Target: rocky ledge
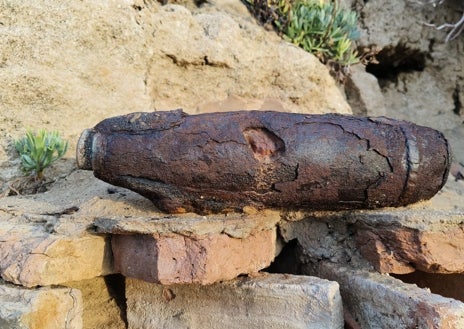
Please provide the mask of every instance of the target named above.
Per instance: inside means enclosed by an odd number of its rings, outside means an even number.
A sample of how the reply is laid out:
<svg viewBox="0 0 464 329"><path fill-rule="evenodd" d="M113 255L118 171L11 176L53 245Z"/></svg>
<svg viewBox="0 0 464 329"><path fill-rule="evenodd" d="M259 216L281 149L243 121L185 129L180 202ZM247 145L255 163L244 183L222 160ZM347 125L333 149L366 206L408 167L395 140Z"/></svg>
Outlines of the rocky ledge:
<svg viewBox="0 0 464 329"><path fill-rule="evenodd" d="M211 298L224 298L237 301L237 312L251 312L250 318L240 318L243 327L259 319L260 300L286 299L291 303L295 295L276 297L281 289L292 291L298 286L302 291L318 291L318 305L309 300L301 304L266 304L269 315L291 306L297 314L299 308L311 307L311 316L326 317L325 328L341 328L343 307L346 321L350 316L365 325L384 317L379 294L392 294L392 312L404 312L404 302L412 315L417 310L417 317L398 317L385 323L405 324L433 321L444 324L438 328L451 328L464 323L464 304L429 292L391 277L387 280L373 269L386 273L403 273L418 270L434 273L464 273L464 268L459 259L464 258L462 227L464 213L462 207L440 207L443 197L449 201L453 191L447 187L430 201L405 208L341 212L281 212L268 210L258 212L251 208L240 214L202 216L193 214L169 215L160 213L151 202L132 192L97 180L88 172L77 170L44 193L31 196L19 196L0 199L1 232L0 247L1 254L0 273L4 281L3 298L7 299L14 295L24 317L16 316L15 321L29 325L25 319L36 309L49 304L51 300L62 305L62 312L73 312L77 328L81 328L79 321L85 318L84 329L98 317L95 297L90 292L102 288L99 278L104 279L106 288L118 291L112 295L101 296L101 303L111 301L112 312L106 320L116 328L127 320L130 328L141 328L148 322L184 327L192 326L200 320L214 322L220 327L228 324L214 317L212 312L200 313L199 305L209 305L208 309L215 309ZM292 260L286 251L297 240L299 270L293 272L303 276L293 278L265 273L270 264ZM72 307L60 301L66 294L75 296L77 303ZM253 292L253 302L240 298L246 291ZM36 294L35 301L47 304L35 305L27 295ZM309 319L302 318L294 321L295 328ZM55 320L62 325L63 313L57 313ZM266 323L278 324L280 320L267 318ZM154 311L164 314L150 320ZM371 304L368 314L361 305ZM432 311L424 318L423 308ZM189 296L196 296L195 308ZM328 303L320 303L323 294ZM114 314L118 314L119 322L114 322ZM317 276L331 281L320 280L311 276ZM176 311L186 315L178 318ZM291 272L291 266L282 272ZM351 287L357 285L356 293Z"/></svg>

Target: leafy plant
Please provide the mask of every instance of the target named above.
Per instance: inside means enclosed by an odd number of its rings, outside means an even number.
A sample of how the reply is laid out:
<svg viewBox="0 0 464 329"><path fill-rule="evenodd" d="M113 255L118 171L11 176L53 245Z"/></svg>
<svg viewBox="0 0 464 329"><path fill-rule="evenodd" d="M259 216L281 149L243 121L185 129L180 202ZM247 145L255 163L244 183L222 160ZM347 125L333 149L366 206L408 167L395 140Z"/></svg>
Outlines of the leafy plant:
<svg viewBox="0 0 464 329"><path fill-rule="evenodd" d="M288 23L284 30L285 36L293 43L314 54L324 63L332 61L344 66L353 64L359 61L357 53L352 44L353 41L359 38L359 32L356 26L357 16L355 12L345 10L338 7L336 2L327 3L323 1L309 0L297 1L290 11Z"/></svg>
<svg viewBox="0 0 464 329"><path fill-rule="evenodd" d="M59 133L55 131L51 132L42 129L36 134L29 130L27 131L25 136L15 141L15 147L20 156L22 171L26 174L34 174L36 180L41 181L44 179L43 171L53 163L62 157L66 153L68 146L68 142L61 139Z"/></svg>
<svg viewBox="0 0 464 329"><path fill-rule="evenodd" d="M265 24L271 23L284 38L318 57L322 63L330 65L332 73L342 81L349 65L359 62L360 58L354 46L354 40L358 39L360 35L356 25L357 21L357 16L355 12L338 7L338 0L325 1L321 0L245 0L248 4L256 17Z"/></svg>

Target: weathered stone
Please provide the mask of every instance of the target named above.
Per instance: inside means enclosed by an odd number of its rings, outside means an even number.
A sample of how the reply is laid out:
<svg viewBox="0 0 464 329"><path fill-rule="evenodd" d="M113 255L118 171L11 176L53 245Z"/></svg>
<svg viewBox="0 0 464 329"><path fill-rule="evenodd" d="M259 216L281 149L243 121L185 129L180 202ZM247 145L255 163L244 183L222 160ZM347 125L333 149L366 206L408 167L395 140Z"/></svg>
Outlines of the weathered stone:
<svg viewBox="0 0 464 329"><path fill-rule="evenodd" d="M127 301L129 329L156 328L190 328L194 329L205 328L217 329L224 328L283 328L294 329L298 328L331 329L338 329L343 328L343 317L341 301L337 283L313 277L286 275L269 275L265 274L252 278L242 278L206 286L196 285L178 285L166 286L148 283L133 279L127 279Z"/></svg>
<svg viewBox="0 0 464 329"><path fill-rule="evenodd" d="M237 239L224 234L211 234L203 236L188 237L180 235L161 236L157 235L113 235L112 241L115 269L125 276L151 282L166 284L187 283L193 283L208 284L220 281L233 279L241 274L254 273L270 265L275 256L276 250L276 233L273 229L253 233L247 237Z"/></svg>
<svg viewBox="0 0 464 329"><path fill-rule="evenodd" d="M263 243L256 248L258 257L255 264L248 250L240 250L245 256L241 268L235 269L237 275L241 272L257 271L270 263L275 255L275 225L280 219L280 214L275 211L257 212L253 209L245 209L246 214L228 214L205 217L193 214L185 214L173 217L159 212L150 201L133 192L111 186L95 179L90 172L76 171L65 180L53 186L48 192L31 196L0 198L0 258L0 273L6 280L27 286L58 284L65 282L83 280L113 273L111 248L106 235L89 233L89 228L97 228L98 233L153 234L170 237L176 234L192 238L211 236L222 237L215 240L204 239L201 243L212 245L218 249L220 243L230 242L234 248L248 248ZM226 260L222 259L218 263L225 267ZM248 238L257 232L262 232L253 238ZM208 254L213 259L221 256ZM245 267L247 256L250 263Z"/></svg>
<svg viewBox="0 0 464 329"><path fill-rule="evenodd" d="M65 282L86 279L112 273L111 252L107 238L95 235L72 236L51 234L45 231L43 226L31 224L1 223L0 228L0 271L2 279L10 282L28 287L54 285Z"/></svg>
<svg viewBox="0 0 464 329"><path fill-rule="evenodd" d="M382 49L377 57L379 64L369 64L366 69L378 77L384 99L387 116L410 121L438 129L450 137L450 143L453 148L462 148L463 123L462 125L464 90L463 82L464 76L464 57L462 53L464 46L464 38L460 37L445 43L446 33L450 31L446 28L439 30L422 22L438 24L457 22L462 16L464 6L462 1L441 1L439 6L437 1L404 1L398 3L376 0L366 2L356 1L356 8L360 22L361 39L356 43L362 47L375 45ZM455 152L456 159L464 164L464 152ZM354 2L350 0L342 0L348 7L353 8Z"/></svg>
<svg viewBox="0 0 464 329"><path fill-rule="evenodd" d="M326 279L335 281L339 283L344 306L353 316L362 328L424 328L449 329L464 328L464 303L437 295L411 284L406 284L389 276L363 270L358 270L326 262L320 262L316 265L308 266L303 271L310 275L316 275Z"/></svg>
<svg viewBox="0 0 464 329"><path fill-rule="evenodd" d="M297 239L305 255L312 259L321 259L339 263L354 262L365 266L365 260L369 261L377 271L384 273L406 274L417 270L434 273L464 273L464 208L448 202L459 202L461 197L453 198L449 193L442 193L430 201L408 207L392 209L340 212L289 212L283 216L284 220L279 225L281 234L286 241ZM448 207L440 209L444 202L443 198L447 199Z"/></svg>
<svg viewBox="0 0 464 329"><path fill-rule="evenodd" d="M378 117L379 116L386 116L385 101L377 80L375 76L366 72L364 65L355 65L350 68L350 73L348 76L344 87L347 100L353 110L353 114L357 115Z"/></svg>
<svg viewBox="0 0 464 329"><path fill-rule="evenodd" d="M83 328L82 319L82 300L80 291L76 289L55 287L51 288L45 287L32 290L0 282L0 327L4 329L40 329L44 328L51 329L61 329L66 328L79 329Z"/></svg>
<svg viewBox="0 0 464 329"><path fill-rule="evenodd" d="M281 219L280 212L271 210L265 210L252 213L237 213L219 214L203 216L192 213L173 215L148 213L146 217L128 216L100 216L93 222L96 232L110 234L143 234L163 236L169 236L176 234L188 237L195 237L209 235L225 234L233 238L245 238L254 233L265 230L272 230Z"/></svg>
<svg viewBox="0 0 464 329"><path fill-rule="evenodd" d="M107 191L110 185L96 181L93 177L82 172L76 172L54 186L46 193L28 196L15 196L0 198L0 274L5 280L28 287L60 284L65 282L82 280L113 273L111 249L108 238L102 235L89 234L88 229L94 219L94 215L108 216L113 215L121 216L159 213L150 202L130 191L125 191L124 196L121 191L116 189L111 195Z"/></svg>
<svg viewBox="0 0 464 329"><path fill-rule="evenodd" d="M251 15L243 10L237 15L231 15L224 12L213 12L205 8L206 13L200 9L193 14L183 6L169 5L160 9L150 24L154 32L152 42L156 47L149 67L147 87L157 109L169 109L181 107L190 113L206 101L221 101L231 95L262 100L272 98L280 100L286 110L291 112L320 113L332 112L331 108L340 113L352 112L326 70L313 55L310 61L307 54L301 49L285 42L272 31L268 31L257 25ZM172 90L185 90L185 96L180 98Z"/></svg>
<svg viewBox="0 0 464 329"><path fill-rule="evenodd" d="M138 112L104 120L91 129L85 130L79 141L77 159L79 168L93 170L96 177L110 183L128 188L150 199L161 209L170 213L195 212L204 214L221 212L240 211L248 205L258 209L269 208L349 209L400 206L431 198L446 182L450 165L450 153L446 139L437 131L402 121L396 121L385 118L373 119L336 115L309 115L268 111L242 111L193 115L177 110L151 113Z"/></svg>
<svg viewBox="0 0 464 329"><path fill-rule="evenodd" d="M124 278L119 275L110 275L105 277L98 277L90 279L65 283L64 286L79 290L82 297L82 319L83 329L121 329L126 328L125 320L126 316L125 311L125 293ZM72 326L70 329L74 329Z"/></svg>
<svg viewBox="0 0 464 329"><path fill-rule="evenodd" d="M402 274L412 272L416 269L427 272L436 273L464 273L464 212L460 211L418 210L404 211L381 211L377 213L361 213L356 216L358 219L356 233L356 239L358 247L363 256L370 261L379 272Z"/></svg>
<svg viewBox="0 0 464 329"><path fill-rule="evenodd" d="M463 286L464 278L464 274L451 274L429 273L418 271L403 275L394 275L394 277L399 279L404 282L414 284L422 288L429 289L433 293L441 295L445 297L456 299L464 303L464 291Z"/></svg>
<svg viewBox="0 0 464 329"><path fill-rule="evenodd" d="M296 240L301 249L301 257L307 257L312 260L327 260L337 263L344 263L348 262L363 266L369 266L369 263L361 256L357 250L356 243L352 237L355 231L352 226L352 223L348 221L342 216L337 216L338 213L320 212L315 213L299 212L290 212L283 215L283 219L279 224L279 233L285 242Z"/></svg>
<svg viewBox="0 0 464 329"><path fill-rule="evenodd" d="M383 273L387 273L404 274L416 271L413 265L398 258L393 250L403 252L407 251L405 250L399 249L392 246L393 244L389 244L389 247L385 246L375 233L368 231L360 231L362 232L357 234L357 241L358 247L363 257L371 263L378 272ZM412 237L412 235L400 230L391 230L396 233L395 236L405 236Z"/></svg>
<svg viewBox="0 0 464 329"><path fill-rule="evenodd" d="M269 110L285 112L285 108L280 100L273 98L267 98L263 100L257 99L251 99L234 95L232 95L223 100L206 102L198 106L197 113L208 113L220 111L223 112L231 111L248 110L263 110L261 111Z"/></svg>

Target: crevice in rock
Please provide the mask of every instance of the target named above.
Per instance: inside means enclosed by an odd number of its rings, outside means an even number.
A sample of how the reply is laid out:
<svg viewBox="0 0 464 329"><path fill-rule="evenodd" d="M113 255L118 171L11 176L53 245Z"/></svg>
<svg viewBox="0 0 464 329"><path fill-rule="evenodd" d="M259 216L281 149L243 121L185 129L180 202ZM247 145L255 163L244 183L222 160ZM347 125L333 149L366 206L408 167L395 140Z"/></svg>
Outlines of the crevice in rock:
<svg viewBox="0 0 464 329"><path fill-rule="evenodd" d="M419 71L424 71L427 54L421 50L412 48L403 43L399 43L393 47L393 45L383 48L376 56L378 63L369 63L366 67L366 71L374 75L378 80L381 88L385 87L388 82L398 83L398 74Z"/></svg>
<svg viewBox="0 0 464 329"><path fill-rule="evenodd" d="M172 54L166 54L166 57L170 59L174 65L178 66L182 68L207 66L215 68L224 68L229 69L230 67L227 63L216 61L214 61L208 58L208 56L204 56L203 58L199 58L195 60L187 60L180 58L176 55Z"/></svg>
<svg viewBox="0 0 464 329"><path fill-rule="evenodd" d="M455 88L453 92L453 96L454 106L453 112L457 115L461 115L462 113L462 105L463 107L462 101L460 97L460 89L459 84L456 84Z"/></svg>
<svg viewBox="0 0 464 329"><path fill-rule="evenodd" d="M415 284L421 288L430 289L431 292L446 297L455 299L464 302L464 291L462 288L462 283L464 279L464 274L452 273L454 274L428 273L416 270L415 272L403 275L391 274L394 277L406 283Z"/></svg>
<svg viewBox="0 0 464 329"><path fill-rule="evenodd" d="M120 316L124 323L126 328L128 328L127 311L126 295L125 291L126 291L125 277L120 274L114 274L103 277L108 290L109 295L114 299L120 311Z"/></svg>
<svg viewBox="0 0 464 329"><path fill-rule="evenodd" d="M296 238L288 242L283 248L278 256L274 260L269 267L263 270L264 272L273 273L298 274L302 275L300 256L299 258L301 248Z"/></svg>

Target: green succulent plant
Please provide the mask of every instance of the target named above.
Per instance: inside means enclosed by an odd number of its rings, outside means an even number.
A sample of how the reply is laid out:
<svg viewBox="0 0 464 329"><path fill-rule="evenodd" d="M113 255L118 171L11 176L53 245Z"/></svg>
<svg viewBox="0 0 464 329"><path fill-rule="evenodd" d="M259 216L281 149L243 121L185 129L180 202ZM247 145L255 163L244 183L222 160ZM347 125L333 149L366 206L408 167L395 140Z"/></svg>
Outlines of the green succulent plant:
<svg viewBox="0 0 464 329"><path fill-rule="evenodd" d="M342 66L348 66L358 62L359 58L354 46L353 41L359 38L360 34L357 28L357 16L355 12L338 7L338 0L327 1L321 0L245 0L253 9L255 15L265 23L271 22L283 37L289 41L301 47L307 51L314 54L324 63L334 62Z"/></svg>
<svg viewBox="0 0 464 329"><path fill-rule="evenodd" d="M26 174L34 174L37 181L45 179L43 173L45 168L49 167L51 164L59 159L66 153L68 146L68 142L63 140L57 131L49 132L43 129L35 133L30 130L27 131L25 136L15 141L15 147L20 156L22 171Z"/></svg>
<svg viewBox="0 0 464 329"><path fill-rule="evenodd" d="M288 23L283 32L288 40L319 57L321 61L325 63L331 60L343 65L350 65L358 62L357 52L352 45L353 41L359 38L359 32L356 25L357 20L357 16L355 12L350 11L339 8L335 2L328 3L323 1L309 0L303 0L295 3L290 11Z"/></svg>

